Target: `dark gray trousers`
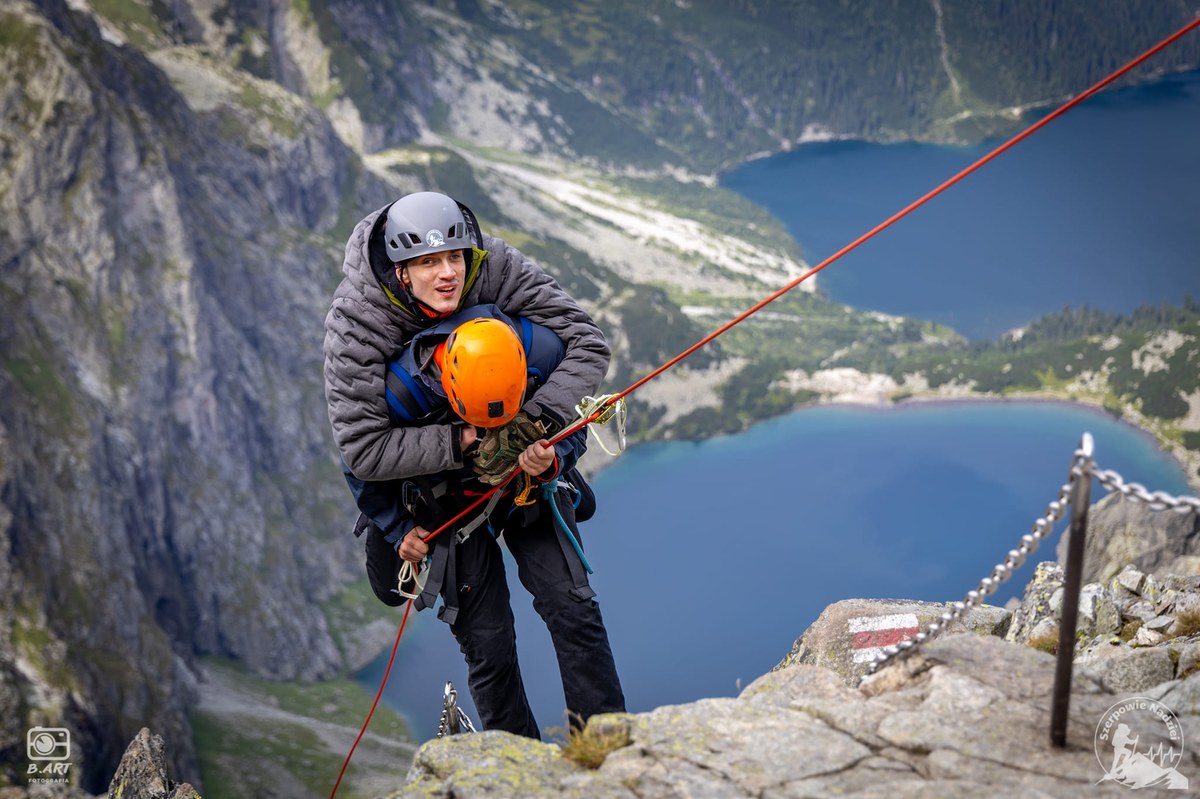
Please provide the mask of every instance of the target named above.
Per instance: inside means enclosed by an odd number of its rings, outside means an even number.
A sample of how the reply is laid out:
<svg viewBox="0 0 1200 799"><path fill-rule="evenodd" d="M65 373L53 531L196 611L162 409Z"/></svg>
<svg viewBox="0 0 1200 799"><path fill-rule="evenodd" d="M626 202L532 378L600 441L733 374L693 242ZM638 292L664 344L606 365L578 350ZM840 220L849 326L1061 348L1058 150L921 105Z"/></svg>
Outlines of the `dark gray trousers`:
<svg viewBox="0 0 1200 799"><path fill-rule="evenodd" d="M519 580L532 596L535 610L547 625L557 657L570 724L577 725L596 713L624 711L625 703L604 623L575 553L566 546L544 499L532 520L519 508L505 523L502 536L517 565ZM456 559L459 610L451 629L467 662L470 690L484 729L499 729L533 738L541 738L526 695L518 661L514 623L502 552L496 540L484 530L478 530L465 542L457 545ZM559 492L556 499L566 521L577 531L566 493Z"/></svg>

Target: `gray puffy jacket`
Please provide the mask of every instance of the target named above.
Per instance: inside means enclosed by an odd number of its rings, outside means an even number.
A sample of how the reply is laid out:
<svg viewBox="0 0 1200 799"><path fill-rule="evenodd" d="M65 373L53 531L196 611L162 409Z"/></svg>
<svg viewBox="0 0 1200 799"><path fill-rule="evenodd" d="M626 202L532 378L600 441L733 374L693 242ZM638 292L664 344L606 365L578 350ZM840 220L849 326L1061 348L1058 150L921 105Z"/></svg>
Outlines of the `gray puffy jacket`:
<svg viewBox="0 0 1200 799"><path fill-rule="evenodd" d="M384 289L370 259L374 248L377 268L386 273L391 265L380 263L386 206L358 222L347 244L343 269L345 276L335 292L325 323L324 368L326 396L334 438L346 464L357 478L364 480L396 479L461 467L463 463L457 436L449 425L391 428L385 399L384 364L412 335L435 321L408 307L403 296ZM583 396L596 394L609 366L610 350L597 324L537 264L500 239L482 235L468 211L464 211L478 247L486 256L469 267L461 307L493 302L506 314L524 316L553 330L566 345L565 359L523 409L532 417L544 417L564 425L576 417L575 406Z"/></svg>

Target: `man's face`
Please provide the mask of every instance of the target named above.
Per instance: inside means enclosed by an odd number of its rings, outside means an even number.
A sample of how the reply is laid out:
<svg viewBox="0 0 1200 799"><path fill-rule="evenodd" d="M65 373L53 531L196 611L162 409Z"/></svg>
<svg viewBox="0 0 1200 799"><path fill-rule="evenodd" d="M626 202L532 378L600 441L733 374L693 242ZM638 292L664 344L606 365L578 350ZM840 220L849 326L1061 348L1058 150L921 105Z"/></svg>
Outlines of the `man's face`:
<svg viewBox="0 0 1200 799"><path fill-rule="evenodd" d="M457 310L461 297L466 268L464 250L451 250L427 254L410 259L397 266L397 276L413 296L440 314L446 314Z"/></svg>

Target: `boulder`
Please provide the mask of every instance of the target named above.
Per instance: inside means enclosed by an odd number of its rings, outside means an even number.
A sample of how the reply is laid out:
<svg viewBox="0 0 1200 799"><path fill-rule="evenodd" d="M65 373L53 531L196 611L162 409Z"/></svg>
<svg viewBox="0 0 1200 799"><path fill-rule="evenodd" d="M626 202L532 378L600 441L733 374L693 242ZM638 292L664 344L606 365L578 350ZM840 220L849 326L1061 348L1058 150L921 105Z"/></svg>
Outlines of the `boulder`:
<svg viewBox="0 0 1200 799"><path fill-rule="evenodd" d="M200 799L198 792L188 783L177 784L167 777L167 759L163 739L146 728L142 728L127 748L110 783L109 796L124 799Z"/></svg>
<svg viewBox="0 0 1200 799"><path fill-rule="evenodd" d="M1153 511L1144 504L1113 493L1089 508L1083 581L1106 583L1129 564L1142 573L1186 575L1200 573L1200 516L1194 511ZM1057 549L1058 561L1064 565L1070 530L1064 532Z"/></svg>
<svg viewBox="0 0 1200 799"><path fill-rule="evenodd" d="M848 685L855 685L868 671L873 659L883 648L912 637L952 609L950 604L903 600L869 599L847 599L828 606L795 643L789 653L775 669L801 663L815 665L830 669L842 677ZM981 604L950 625L944 632L968 631L981 635L1003 635L1008 623L1009 613L1001 608Z"/></svg>
<svg viewBox="0 0 1200 799"><path fill-rule="evenodd" d="M1053 562L1042 562L1037 564L1033 577L1026 586L1023 598L1017 609L1013 611L1011 622L1004 637L1008 641L1018 643L1026 643L1032 638L1044 634L1057 624L1061 614L1063 573L1062 567Z"/></svg>

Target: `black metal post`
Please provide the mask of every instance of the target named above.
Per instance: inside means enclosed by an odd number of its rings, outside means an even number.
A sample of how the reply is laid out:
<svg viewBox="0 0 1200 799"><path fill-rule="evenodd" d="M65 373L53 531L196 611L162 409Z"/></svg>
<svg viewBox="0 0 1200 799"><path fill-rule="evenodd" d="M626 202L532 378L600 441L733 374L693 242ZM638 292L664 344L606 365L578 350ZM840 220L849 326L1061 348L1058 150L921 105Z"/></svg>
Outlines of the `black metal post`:
<svg viewBox="0 0 1200 799"><path fill-rule="evenodd" d="M1091 473L1086 469L1076 476L1071 498L1071 517L1064 583L1050 732L1051 742L1056 747L1064 749L1066 742L1078 610L1086 540L1088 511L1091 489ZM1091 449L1091 436L1084 434L1083 448L1090 461Z"/></svg>

